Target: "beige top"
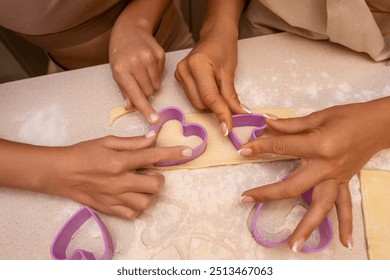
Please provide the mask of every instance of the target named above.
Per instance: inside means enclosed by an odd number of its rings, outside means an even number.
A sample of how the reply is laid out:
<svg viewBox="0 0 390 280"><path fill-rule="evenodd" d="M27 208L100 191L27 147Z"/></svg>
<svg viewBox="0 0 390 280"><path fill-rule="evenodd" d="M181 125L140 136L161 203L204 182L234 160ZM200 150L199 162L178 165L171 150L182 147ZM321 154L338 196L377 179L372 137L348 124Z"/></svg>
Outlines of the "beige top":
<svg viewBox="0 0 390 280"><path fill-rule="evenodd" d="M244 13L240 26L241 37L247 37L256 36L278 32L285 31L312 39L327 39L334 43L338 43L358 52L364 52L368 54L376 61L382 61L390 58L390 1L388 0L310 0L280 0L276 1L268 0L252 0Z"/></svg>
<svg viewBox="0 0 390 280"><path fill-rule="evenodd" d="M32 43L49 52L52 59L66 69L72 69L100 64L108 62L108 45L111 29L118 17L130 0L75 0L71 1L51 0L1 0L0 5L0 25L17 33ZM169 51L191 47L193 43L192 37L179 12L173 3L167 8L154 37L165 50Z"/></svg>

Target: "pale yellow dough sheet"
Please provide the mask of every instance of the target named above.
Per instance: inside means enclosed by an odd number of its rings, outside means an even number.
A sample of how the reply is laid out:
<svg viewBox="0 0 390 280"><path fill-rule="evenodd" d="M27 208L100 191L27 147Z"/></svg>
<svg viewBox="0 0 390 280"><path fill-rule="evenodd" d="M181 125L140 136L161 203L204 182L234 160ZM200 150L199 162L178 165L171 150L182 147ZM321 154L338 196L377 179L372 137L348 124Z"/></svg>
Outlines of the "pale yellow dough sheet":
<svg viewBox="0 0 390 280"><path fill-rule="evenodd" d="M368 170L361 170L360 175L363 213L368 249L369 258L375 260L390 259L390 242L389 244L390 228L390 171Z"/></svg>
<svg viewBox="0 0 390 280"><path fill-rule="evenodd" d="M222 135L218 121L214 114L210 113L195 113L193 114L185 114L186 123L198 123L202 125L206 128L208 135L207 147L205 152L199 157L189 162L180 165L164 167L151 167L159 170L182 169L192 169L216 166L238 164L248 162L266 162L287 159L291 159L292 157L270 154L264 154L257 158L244 158L239 156L235 148L228 137ZM198 136L186 137L182 136L182 129L179 121L168 121L162 128L159 133L156 146L165 146L186 145L193 148L199 144L201 140ZM285 109L262 109L254 110L254 112L259 114L270 113L281 118L292 117L296 116L296 109L289 108ZM246 142L253 127L237 128L235 131L242 141ZM110 114L111 122L112 123L119 117L127 113L118 107L111 110ZM265 137L269 133L265 133Z"/></svg>

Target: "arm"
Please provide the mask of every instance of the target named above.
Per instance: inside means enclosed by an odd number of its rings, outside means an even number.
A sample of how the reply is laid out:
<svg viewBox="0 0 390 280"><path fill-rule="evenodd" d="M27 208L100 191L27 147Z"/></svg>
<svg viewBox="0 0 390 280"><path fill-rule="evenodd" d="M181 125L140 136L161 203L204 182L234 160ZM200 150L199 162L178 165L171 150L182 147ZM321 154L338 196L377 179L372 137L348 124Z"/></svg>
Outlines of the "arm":
<svg viewBox="0 0 390 280"><path fill-rule="evenodd" d="M195 47L177 66L175 76L183 88L192 105L199 110L210 109L216 114L221 125L222 132L225 136L232 127L232 121L231 117L232 113L244 113L249 111L246 106L240 103L234 85L234 77L237 64L237 54L238 24L245 2L244 0L235 1L209 0L207 3L207 9L204 22L201 31L200 40Z"/></svg>
<svg viewBox="0 0 390 280"><path fill-rule="evenodd" d="M149 123L156 123L158 120L158 113L152 108L147 99L160 87L165 60L165 55L164 51L153 36L164 13L172 1L170 0L132 0L126 7L117 20L113 28L110 39L109 54L110 65L115 79L126 101L126 109L130 110L137 108L144 116Z"/></svg>
<svg viewBox="0 0 390 280"><path fill-rule="evenodd" d="M191 154L191 149L183 147L149 148L156 141L156 135L148 133L149 137L139 137L123 138L111 136L79 143L71 146L63 147L46 147L23 144L0 139L0 186L5 186L19 188L37 192L59 195L72 199L107 214L129 219L135 218L140 212L146 209L151 205L164 184L164 177L160 174L148 170L142 173L136 172L138 169L146 167L156 162L170 159L181 159Z"/></svg>
<svg viewBox="0 0 390 280"><path fill-rule="evenodd" d="M313 187L313 202L302 220L295 230L289 242L290 247L295 251L299 251L311 233L322 221L335 203L339 222L340 242L347 247L352 247L353 243L352 234L352 204L348 185L351 178L379 151L390 147L390 96L373 101L332 107L304 117L288 119L268 119L267 124L272 128L284 135L260 139L246 143L240 151L241 156L250 156L269 152L279 154L295 156L301 158L301 166L284 181L245 191L241 200L244 203L259 201L274 200L295 197Z"/></svg>

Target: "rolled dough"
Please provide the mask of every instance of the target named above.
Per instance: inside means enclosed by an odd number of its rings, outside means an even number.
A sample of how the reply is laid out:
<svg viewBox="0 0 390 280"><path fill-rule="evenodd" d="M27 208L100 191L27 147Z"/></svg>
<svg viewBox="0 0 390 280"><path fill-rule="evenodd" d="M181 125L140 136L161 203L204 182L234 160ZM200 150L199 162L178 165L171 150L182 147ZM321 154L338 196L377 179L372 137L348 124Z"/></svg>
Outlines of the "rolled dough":
<svg viewBox="0 0 390 280"><path fill-rule="evenodd" d="M368 170L361 170L360 177L363 213L368 249L369 258L376 260L390 259L390 246L389 242L390 228L390 171Z"/></svg>
<svg viewBox="0 0 390 280"><path fill-rule="evenodd" d="M216 166L237 164L249 162L266 162L280 160L291 159L294 157L271 154L264 154L256 158L244 158L239 156L235 148L228 137L224 137L220 131L220 127L217 119L213 113L196 113L192 114L185 114L186 123L198 123L202 125L206 128L208 135L207 147L205 152L199 157L189 162L180 165L163 167L150 167L159 170L184 169L195 169ZM199 144L200 139L196 136L186 137L182 136L182 129L180 123L176 121L169 121L161 128L156 144L158 146L163 146L186 145L192 148ZM297 109L287 108L285 109L258 109L253 111L260 114L269 113L283 118L296 116ZM236 132L244 144L249 137L252 127L237 128ZM110 114L111 124L119 117L124 115L126 111L122 108L118 107L111 110ZM268 137L271 133L266 131L263 137Z"/></svg>

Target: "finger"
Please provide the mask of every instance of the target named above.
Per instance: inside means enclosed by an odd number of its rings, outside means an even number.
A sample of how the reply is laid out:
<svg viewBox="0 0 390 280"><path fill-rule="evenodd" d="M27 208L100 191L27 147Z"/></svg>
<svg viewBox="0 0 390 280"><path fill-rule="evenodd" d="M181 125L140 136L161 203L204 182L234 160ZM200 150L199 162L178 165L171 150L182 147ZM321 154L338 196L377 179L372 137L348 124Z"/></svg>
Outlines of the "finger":
<svg viewBox="0 0 390 280"><path fill-rule="evenodd" d="M337 196L338 190L338 183L334 180L327 180L317 185L313 190L312 203L311 205L293 233L289 241L289 245L294 252L300 252L305 242L310 236L315 229L319 226L326 216L331 210L333 206Z"/></svg>
<svg viewBox="0 0 390 280"><path fill-rule="evenodd" d="M165 61L165 54L163 50L161 51L163 52L157 52L155 55L157 59L155 63L149 64L147 67L147 71L151 81L154 90L158 90L159 89L161 85L162 75L164 67Z"/></svg>
<svg viewBox="0 0 390 280"><path fill-rule="evenodd" d="M129 170L133 170L144 167L149 166L155 163L171 160L178 160L187 158L192 155L192 150L190 147L182 146L176 146L174 147L162 147L150 148L141 150L137 150L126 153L123 154L123 160L125 164Z"/></svg>
<svg viewBox="0 0 390 280"><path fill-rule="evenodd" d="M203 110L207 108L207 107L203 102L199 94L194 80L192 75L189 71L187 64L183 62L180 62L177 67L176 71L175 72L175 76L176 80L180 83L187 97L193 106L195 108L199 110Z"/></svg>
<svg viewBox="0 0 390 280"><path fill-rule="evenodd" d="M165 182L164 176L158 173L149 170L144 172L144 174L137 174L132 172L128 172L119 178L118 177L119 182L116 184L117 188L117 193L122 194L131 192L134 193L157 194L163 189Z"/></svg>
<svg viewBox="0 0 390 280"><path fill-rule="evenodd" d="M306 134L302 135L298 134L299 135L288 135L269 137L265 137L253 140L248 142L244 144L238 152L240 156L256 156L260 154L267 153L272 153L282 155L286 155L293 156L301 158L307 158L311 157L315 154L317 150L313 150L318 145L318 141L316 139L316 135L312 134Z"/></svg>
<svg viewBox="0 0 390 280"><path fill-rule="evenodd" d="M143 136L127 137L107 136L103 138L104 143L105 147L116 150L121 151L132 151L136 150L145 149L151 147L155 141L156 137L156 133L148 133L147 136L149 137Z"/></svg>
<svg viewBox="0 0 390 280"><path fill-rule="evenodd" d="M336 207L339 224L339 237L342 244L346 247L352 249L353 245L352 233L353 231L352 208L352 204L351 197L348 185L348 183L344 183L339 186L338 196L335 203Z"/></svg>
<svg viewBox="0 0 390 280"><path fill-rule="evenodd" d="M157 196L156 194L130 193L125 193L120 196L120 204L122 204L127 207L133 209L137 211L144 211L150 208L154 202Z"/></svg>
<svg viewBox="0 0 390 280"><path fill-rule="evenodd" d="M248 203L246 202L263 201L267 201L284 199L297 197L298 196L311 188L321 182L322 178L316 165L312 164L304 167L302 166L294 173L289 176L288 178L283 181L259 187L255 188L245 191L242 195L241 202Z"/></svg>
<svg viewBox="0 0 390 280"><path fill-rule="evenodd" d="M109 210L104 213L106 213L110 215L116 216L124 219L131 220L135 219L141 212L141 211L129 208L125 206L121 205L117 204L119 205L115 205L111 206Z"/></svg>
<svg viewBox="0 0 390 280"><path fill-rule="evenodd" d="M137 81L138 85L142 92L143 92L144 96L149 97L153 95L154 91L152 81L147 68L142 68L132 74L136 81Z"/></svg>
<svg viewBox="0 0 390 280"><path fill-rule="evenodd" d="M203 103L215 113L221 125L221 129L222 133L226 136L231 131L232 127L232 115L230 109L227 104L223 98L220 94L219 89L212 70L202 69L195 68L192 72L196 86L203 102Z"/></svg>
<svg viewBox="0 0 390 280"><path fill-rule="evenodd" d="M148 122L152 124L158 122L159 116L158 114L149 103L135 79L132 75L126 79L122 79L121 82L122 87L125 93L130 99L131 101L134 105L144 116Z"/></svg>
<svg viewBox="0 0 390 280"><path fill-rule="evenodd" d="M251 112L245 105L241 104L234 86L234 76L225 74L220 77L219 86L221 94L232 112L236 114L240 114L251 113Z"/></svg>
<svg viewBox="0 0 390 280"><path fill-rule="evenodd" d="M293 118L287 118L283 119L275 118L277 119L271 118L267 118L266 122L272 129L278 132L286 134L293 134L306 132L320 125L320 121L316 114L311 114L306 116Z"/></svg>

